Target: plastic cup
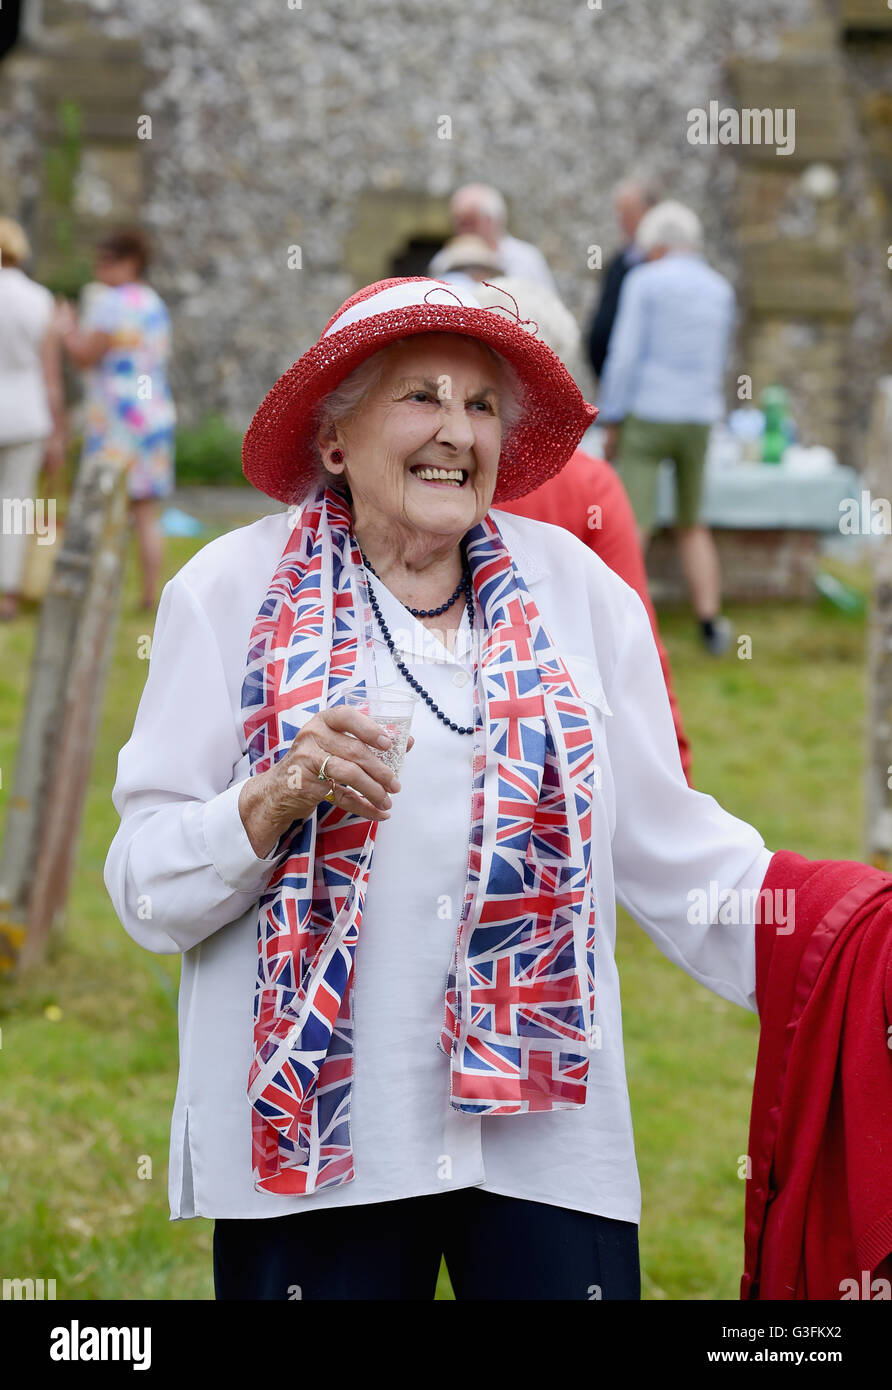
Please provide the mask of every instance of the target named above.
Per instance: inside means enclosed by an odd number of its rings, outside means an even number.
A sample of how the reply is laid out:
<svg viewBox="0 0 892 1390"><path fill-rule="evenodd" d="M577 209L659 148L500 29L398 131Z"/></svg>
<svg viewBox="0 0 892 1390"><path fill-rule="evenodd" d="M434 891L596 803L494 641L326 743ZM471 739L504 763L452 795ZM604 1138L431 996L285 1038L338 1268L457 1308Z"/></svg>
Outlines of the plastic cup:
<svg viewBox="0 0 892 1390"><path fill-rule="evenodd" d="M374 752L397 776L403 763L409 738L413 712L418 700L398 687L367 687L364 691L350 691L344 699L347 705L370 717L393 737L393 742L388 749L374 748Z"/></svg>

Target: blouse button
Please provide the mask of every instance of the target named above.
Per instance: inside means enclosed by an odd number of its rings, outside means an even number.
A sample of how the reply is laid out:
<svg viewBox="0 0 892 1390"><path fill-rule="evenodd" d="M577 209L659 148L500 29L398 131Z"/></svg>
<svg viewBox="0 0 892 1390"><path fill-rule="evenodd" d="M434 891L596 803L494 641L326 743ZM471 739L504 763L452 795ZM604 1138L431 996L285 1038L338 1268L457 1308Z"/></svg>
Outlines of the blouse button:
<svg viewBox="0 0 892 1390"><path fill-rule="evenodd" d="M468 673L463 670L457 670L452 679L455 686L459 687L463 687L467 685L470 678Z"/></svg>

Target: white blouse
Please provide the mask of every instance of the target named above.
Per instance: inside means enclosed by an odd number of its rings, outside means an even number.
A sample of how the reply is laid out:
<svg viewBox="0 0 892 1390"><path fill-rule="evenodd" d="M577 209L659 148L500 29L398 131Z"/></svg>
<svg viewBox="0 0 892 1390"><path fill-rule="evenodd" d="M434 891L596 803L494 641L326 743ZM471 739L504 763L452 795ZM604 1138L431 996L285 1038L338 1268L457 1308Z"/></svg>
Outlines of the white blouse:
<svg viewBox="0 0 892 1390"><path fill-rule="evenodd" d="M0 267L0 446L42 440L52 433L52 420L41 358L42 345L52 320L54 301L50 291L30 278L17 267Z"/></svg>
<svg viewBox="0 0 892 1390"><path fill-rule="evenodd" d="M443 1017L444 989L464 892L470 808L471 739L452 732L421 703L389 820L379 824L355 965L355 1068L351 1095L355 1179L305 1196L273 1195L253 1189L248 1081L251 1062L258 900L278 860L255 856L236 805L250 768L239 711L250 630L288 537L288 515L282 511L209 542L162 590L146 683L130 740L120 752L113 800L122 820L105 862L105 882L123 926L135 941L153 953L182 953L179 1005L180 1070L172 1121L169 1175L170 1219L271 1217L309 1209L389 1200L469 1186L638 1223L640 1195L624 1061L619 985L614 955L616 898L670 959L719 996L756 1012L753 906L771 857L759 832L686 783L652 629L639 596L580 541L558 527L499 512L493 515L589 710L602 781L593 808L597 1047L591 1048L587 1103L581 1109L480 1118L449 1105L449 1061L436 1045ZM472 723L472 669L461 639L452 655L373 577L382 612L410 670L454 722ZM381 642L375 658L378 682L402 681Z"/></svg>

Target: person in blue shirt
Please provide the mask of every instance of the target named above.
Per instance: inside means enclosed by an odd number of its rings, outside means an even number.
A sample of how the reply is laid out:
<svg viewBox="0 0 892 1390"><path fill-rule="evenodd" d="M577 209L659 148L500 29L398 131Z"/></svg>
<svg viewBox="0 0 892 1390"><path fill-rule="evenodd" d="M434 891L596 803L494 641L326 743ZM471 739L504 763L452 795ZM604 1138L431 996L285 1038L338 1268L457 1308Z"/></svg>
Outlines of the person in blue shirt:
<svg viewBox="0 0 892 1390"><path fill-rule="evenodd" d="M635 240L647 260L629 271L623 281L601 384L600 422L608 427L604 452L609 459L614 459L634 507L642 548L646 548L657 518L658 466L664 458L675 464L676 518L681 565L706 650L718 655L732 643L731 624L720 614L721 584L719 556L711 532L700 520L705 459L711 425L724 415L724 375L736 317L735 293L729 282L706 263L702 253L702 226L695 212L671 199L657 204L640 220Z"/></svg>

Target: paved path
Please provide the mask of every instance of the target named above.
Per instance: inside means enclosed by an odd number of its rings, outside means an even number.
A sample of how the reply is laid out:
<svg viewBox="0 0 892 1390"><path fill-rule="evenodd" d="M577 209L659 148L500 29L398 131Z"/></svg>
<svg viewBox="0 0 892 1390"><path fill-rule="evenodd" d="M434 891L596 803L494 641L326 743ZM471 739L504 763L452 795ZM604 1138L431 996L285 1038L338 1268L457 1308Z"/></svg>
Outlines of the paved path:
<svg viewBox="0 0 892 1390"><path fill-rule="evenodd" d="M224 486L184 486L176 489L166 504L177 508L211 526L244 524L263 515L285 510L283 504L267 497L252 487Z"/></svg>

